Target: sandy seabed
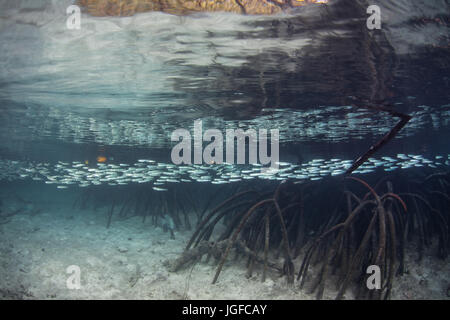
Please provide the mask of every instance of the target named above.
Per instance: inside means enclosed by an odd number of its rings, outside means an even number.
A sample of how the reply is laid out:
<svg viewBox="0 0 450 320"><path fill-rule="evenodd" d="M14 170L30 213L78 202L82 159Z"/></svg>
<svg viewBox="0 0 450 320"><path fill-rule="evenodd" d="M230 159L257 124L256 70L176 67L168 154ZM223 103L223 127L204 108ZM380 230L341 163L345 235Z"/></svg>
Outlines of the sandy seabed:
<svg viewBox="0 0 450 320"><path fill-rule="evenodd" d="M193 231L176 231L174 239L160 227L152 225L150 218L144 224L141 217L134 217L124 220L113 220L110 227L106 228L107 208L76 210L61 201L46 205L37 210L32 206L0 223L0 299L212 299L288 299L292 300L315 299L315 295L299 289L297 283L290 287L286 284L286 279L271 271L265 282L261 282L261 270L257 267L249 279L246 275L245 258L237 261L231 257L224 267L216 284L211 284L217 265L212 262L200 262L176 272L169 272L166 261L178 258ZM449 299L450 268L447 260L436 259L432 248L426 252L421 262L417 262L416 246L411 243L406 253L407 273L395 278L391 299ZM81 289L68 289L67 282L71 275L67 272L68 266L79 266L81 283ZM324 299L334 299L336 294L335 287L331 281L325 290ZM346 294L347 300L354 297L349 289ZM295 262L297 272L301 260L300 256ZM9 203L5 200L3 206L7 208Z"/></svg>

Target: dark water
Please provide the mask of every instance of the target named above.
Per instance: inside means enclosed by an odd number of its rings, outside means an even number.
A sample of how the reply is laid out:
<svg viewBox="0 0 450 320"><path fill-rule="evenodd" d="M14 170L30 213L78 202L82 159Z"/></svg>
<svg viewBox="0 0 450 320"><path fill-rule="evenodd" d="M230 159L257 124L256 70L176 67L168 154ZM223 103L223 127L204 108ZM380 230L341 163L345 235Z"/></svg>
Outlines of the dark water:
<svg viewBox="0 0 450 320"><path fill-rule="evenodd" d="M367 104L382 105L413 117L396 137L374 155L379 161L383 155L397 159L397 165L384 164L361 175L374 183L393 170L396 174L395 181L403 188L408 177L420 179L437 172L448 172L450 157L450 73L449 4L447 0L409 1L370 1L330 0L328 4L305 6L287 14L269 17L236 15L223 13L197 14L182 17L159 13L147 13L125 18L99 18L82 15L81 30L67 30L65 10L72 1L2 1L0 5L0 181L3 195L10 189L27 190L43 187L50 199L63 193L55 185L66 187L75 194L83 192L79 186L93 190L86 206L111 206L111 194L122 201L128 201L124 194L135 194L139 203L155 181L143 181L152 172L179 172L170 165L171 133L180 128L191 130L195 120L202 119L204 129L280 129L280 160L298 166L314 167L310 161L320 158L351 161L364 153L397 123L398 119L385 112L364 108ZM202 198L197 207L209 208L236 192L252 186L266 191L274 189L278 182L258 179L233 183L229 175L226 186L213 186L210 181L219 175L215 167L195 169L211 171L194 174L177 174L176 181L158 185L184 197ZM102 166L129 165L137 176L118 185L116 179L103 172L103 180L88 178L90 172L100 173ZM372 3L381 7L382 26L380 30L368 30L366 9ZM325 186L332 173L348 168L348 164L321 175L314 173L301 178L292 171L273 180L296 182L314 177L325 177ZM149 168L139 174L139 159L150 159L170 166L162 169ZM320 231L321 221L311 222L312 234ZM242 168L235 167L228 170L242 178ZM177 201L167 200L178 213ZM185 227L185 221L176 221L177 228ZM136 212L143 214L146 201ZM438 203L445 211L449 204ZM208 182L198 181L206 174ZM194 205L198 220L202 216ZM164 193L154 193L157 200Z"/></svg>

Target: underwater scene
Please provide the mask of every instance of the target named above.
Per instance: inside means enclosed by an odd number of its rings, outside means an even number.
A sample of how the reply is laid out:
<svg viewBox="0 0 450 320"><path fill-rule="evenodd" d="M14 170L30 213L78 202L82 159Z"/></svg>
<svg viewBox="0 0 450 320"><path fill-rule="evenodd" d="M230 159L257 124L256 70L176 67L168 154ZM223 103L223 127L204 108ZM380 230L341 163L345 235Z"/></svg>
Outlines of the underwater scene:
<svg viewBox="0 0 450 320"><path fill-rule="evenodd" d="M0 299L132 299L171 300L262 299L267 300L358 299L450 299L450 13L448 0L76 0L0 0Z"/></svg>

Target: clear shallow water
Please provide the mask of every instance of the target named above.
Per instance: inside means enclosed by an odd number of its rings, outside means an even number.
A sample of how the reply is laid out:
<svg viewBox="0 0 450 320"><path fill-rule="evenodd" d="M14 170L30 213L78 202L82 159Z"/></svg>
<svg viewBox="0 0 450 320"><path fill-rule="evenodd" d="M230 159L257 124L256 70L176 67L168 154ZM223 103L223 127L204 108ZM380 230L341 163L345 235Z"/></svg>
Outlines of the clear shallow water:
<svg viewBox="0 0 450 320"><path fill-rule="evenodd" d="M448 19L446 1L398 2L379 1L383 16L382 31L369 31L365 26L365 1L330 1L329 5L308 6L291 13L269 17L214 13L181 17L155 12L123 18L101 18L82 15L82 30L67 30L65 10L72 1L5 1L1 3L0 32L0 109L1 154L5 160L60 161L83 161L102 153L113 159L132 163L141 158L168 160L171 131L180 128L192 129L194 119L203 119L203 129L250 128L275 128L280 130L281 150L280 157L295 162L308 161L316 157L352 159L364 151L396 124L397 120L386 114L350 107L351 102L361 106L367 101L383 100L392 104L396 110L410 114L413 118L384 152L386 156L404 152L432 156L449 153L444 139L449 136Z"/></svg>
<svg viewBox="0 0 450 320"><path fill-rule="evenodd" d="M394 191L408 210L406 216L397 202L395 219L406 217L409 221L399 223L398 239L408 236L408 247L398 244L399 262L405 248L408 273L396 278L393 298L411 299L411 288L417 288L416 298L448 298L448 263L435 259L436 253L444 257L448 232L448 168L450 164L449 31L448 1L370 1L382 7L382 31L366 30L367 1L331 0L328 6L310 6L282 15L263 17L216 13L181 17L159 13L146 13L126 18L101 18L82 15L82 30L66 30L65 10L72 1L5 1L0 2L0 297L5 298L83 299L90 298L162 298L175 299L256 298L279 299L309 297L298 291L286 290L278 272L259 288L254 278L243 280L243 266L227 266L222 285L214 289L203 267L171 272L160 261L177 258L202 219L218 204L246 189L268 195L284 183L280 201L283 212L297 203L299 210L285 212L286 224L296 256L323 231L346 218L352 202L342 196L346 190L365 200L367 189L353 181L341 179L351 163L397 123L390 115L350 105L384 102L413 117L397 136L354 172L381 193ZM204 164L195 166L173 165L170 158L172 130L183 128L191 130L196 119L203 120L203 129L280 129L280 170L262 171L259 165ZM75 264L90 274L82 290L66 290L66 267ZM221 228L233 226L247 211L225 207L212 237L214 241ZM268 258L278 261L282 238L274 218L270 228L272 251ZM407 195L416 191L432 204L430 208ZM353 230L364 235L364 215ZM253 234L250 222L241 234L241 239ZM187 288L183 294L177 293L184 282ZM300 255L293 268L300 271ZM263 221L255 214L251 223ZM372 217L372 207L364 213ZM373 232L372 244L379 236ZM227 209L230 213L219 221Z"/></svg>

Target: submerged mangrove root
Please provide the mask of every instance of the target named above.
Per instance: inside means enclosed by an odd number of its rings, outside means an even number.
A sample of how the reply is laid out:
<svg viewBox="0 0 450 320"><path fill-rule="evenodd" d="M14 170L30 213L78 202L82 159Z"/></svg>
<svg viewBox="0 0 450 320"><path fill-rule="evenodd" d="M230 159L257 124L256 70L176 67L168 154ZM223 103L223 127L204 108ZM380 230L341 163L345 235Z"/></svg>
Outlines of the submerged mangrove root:
<svg viewBox="0 0 450 320"><path fill-rule="evenodd" d="M350 288L355 288L355 298L386 299L390 297L395 276L403 273L405 269L405 246L410 239L419 239L419 252L433 243L433 239L438 238L438 255L444 259L449 249L448 207L450 186L448 182L449 174L426 177L426 190L420 190L421 183L405 183L403 179L398 180L394 191L394 183L387 177L372 186L358 178L348 176L344 182L355 181L348 190L342 180L330 178L326 184L322 181L294 184L287 181L278 185L273 192L251 190L239 192L219 204L200 220L182 255L171 264L171 270L176 271L189 264L199 262L205 255L208 262L211 257L218 263L212 283L216 283L232 251L238 257L246 260L247 276L251 276L256 268L260 268L263 282L267 277L267 271L276 272L286 276L288 284L294 283L294 273L301 290L307 285L312 293L319 299L323 298L327 284L336 284L336 299L343 299ZM368 266L379 266L381 283L379 290L369 290L366 284ZM319 272L314 276L309 271L313 268ZM294 258L301 257L297 264Z"/></svg>
<svg viewBox="0 0 450 320"><path fill-rule="evenodd" d="M172 187L166 192L158 192L144 186L128 187L127 191L114 195L112 204L110 192L99 189L91 194L85 193L78 198L76 206L104 207L107 228L114 222L134 217L141 217L144 223L167 227L170 232L184 228L196 227L183 252L177 259L168 262L169 269L174 272L203 260L207 262L213 260L217 268L212 282L216 283L226 266L226 261L233 256L246 264L247 276L259 271L263 281L275 273L285 277L289 286L297 281L300 289L307 287L320 300L331 283L336 285L336 298L341 300L350 289L355 289L355 298L386 299L390 297L395 276L403 273L405 269L405 248L408 241L417 241L420 260L425 249L436 245L438 257L447 258L450 242L449 225L450 173L440 172L407 180L402 177L396 180L391 176L369 183L354 177L344 179L328 178L315 182L292 183L288 180L276 185L270 181L263 185L252 185L255 189L245 190L250 184L222 186L213 202L203 195L206 190L181 184L180 188ZM381 273L381 286L379 290L369 290L366 285L368 266L377 265Z"/></svg>
<svg viewBox="0 0 450 320"><path fill-rule="evenodd" d="M411 120L411 116L398 112L391 108L384 106L367 104L362 107L388 113L393 116L400 118L400 121L384 136L376 143L370 147L368 151L354 161L354 162L348 170L347 168L346 174L350 174L354 171L370 158L377 151L395 137L402 128ZM358 106L352 105L354 107Z"/></svg>
<svg viewBox="0 0 450 320"><path fill-rule="evenodd" d="M181 256L173 260L169 260L165 261L165 264L171 272L176 272L183 268L184 268L201 260L203 256L210 255L216 258L216 260L220 259L223 255L227 247L228 242L226 239L218 242L213 242L203 241L199 243L199 245L194 248L184 251ZM280 272L282 271L282 266L277 265L275 262L271 262L261 258L246 246L243 241L239 240L235 242L234 248L238 254L242 254L255 259L255 261L261 264L264 264L268 267Z"/></svg>
<svg viewBox="0 0 450 320"><path fill-rule="evenodd" d="M274 268L275 263L269 261L269 248L271 244L280 248L284 258L284 263L280 271L287 276L287 280L290 285L294 282L294 267L289 233L297 230L289 230L286 223L286 216L298 218L298 214L292 214L293 209L301 202L281 207L280 200L284 201L286 183L281 183L274 192L261 194L253 190L240 192L222 202L200 221L196 230L186 246L182 261L186 259L192 260L192 256L200 256L207 253L209 257L214 256L219 262L215 275L212 282L216 282L230 253L233 248L238 248L237 252L247 257L248 275L252 274L255 263L262 264L263 268L263 281L265 280L267 267ZM226 229L218 236L217 244L227 244L224 249L217 250L217 245L213 246L215 253L212 248L207 246L219 221L226 221ZM217 257L217 252L221 252L221 256ZM276 236L278 231L282 237ZM262 250L262 256L259 255Z"/></svg>
<svg viewBox="0 0 450 320"><path fill-rule="evenodd" d="M305 256L297 278L300 282L300 287L304 287L308 269L315 254L317 260L321 260L321 266L319 274L313 283L311 291L317 290L316 298L321 299L324 293L325 283L330 275L330 268L338 272L338 293L335 299L342 299L352 280L361 279L369 266L374 265L379 267L381 271L381 288L375 293L369 291L365 292L369 297L384 299L388 298L392 287L392 283L398 260L397 253L399 246L397 239L402 238L403 230L396 224L402 217L407 208L403 200L397 195L391 192L379 196L365 181L353 177L348 178L357 181L368 189L374 199L360 199L353 194L351 198L356 201L355 207L348 199L351 211L344 221L335 225L317 237L308 250ZM396 210L390 203L394 200L401 204L401 210ZM364 291L365 281L360 281Z"/></svg>

